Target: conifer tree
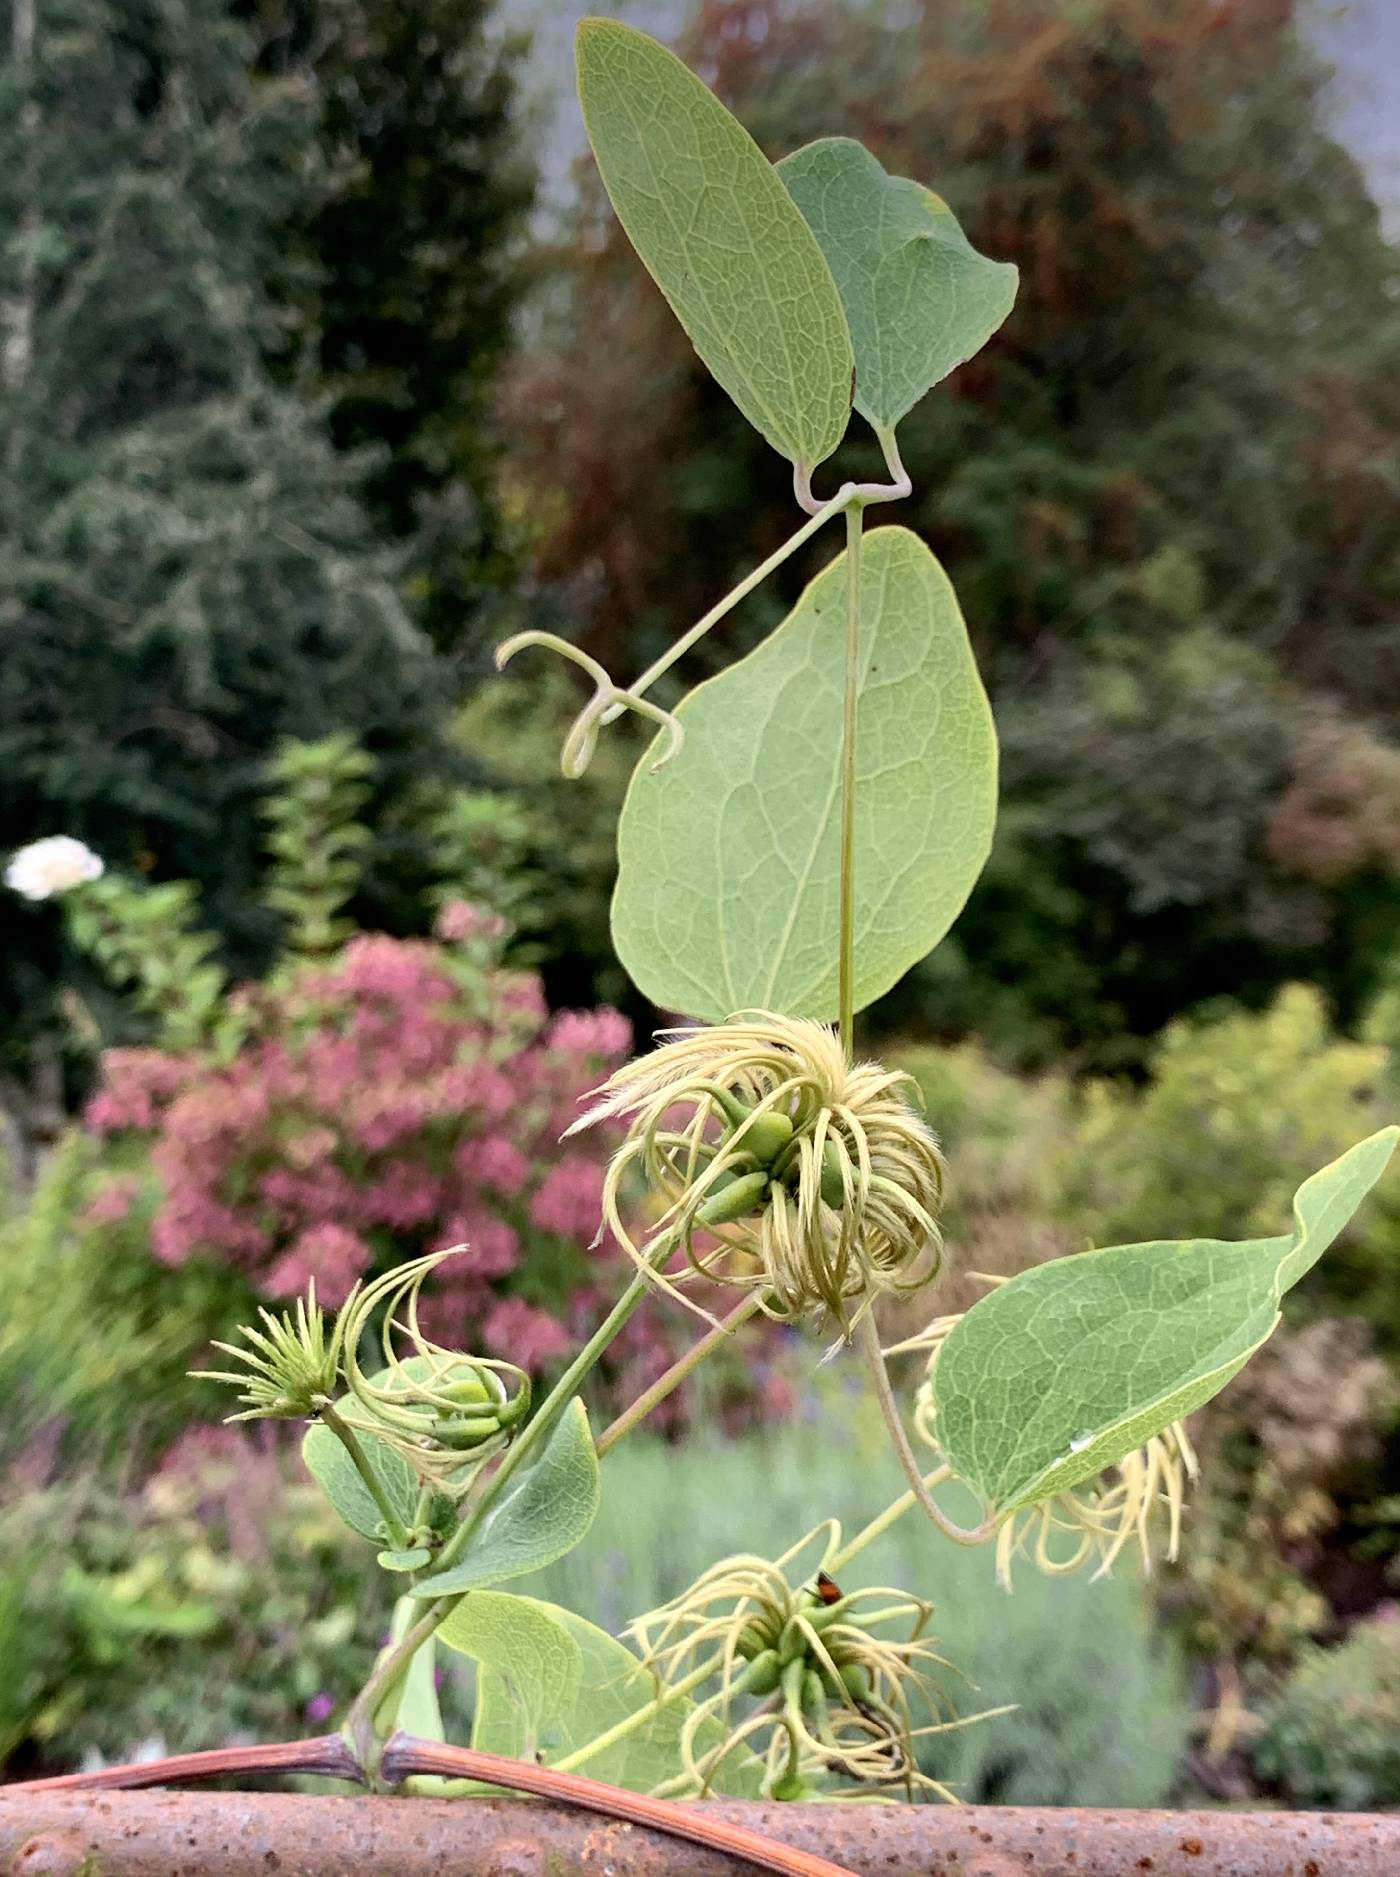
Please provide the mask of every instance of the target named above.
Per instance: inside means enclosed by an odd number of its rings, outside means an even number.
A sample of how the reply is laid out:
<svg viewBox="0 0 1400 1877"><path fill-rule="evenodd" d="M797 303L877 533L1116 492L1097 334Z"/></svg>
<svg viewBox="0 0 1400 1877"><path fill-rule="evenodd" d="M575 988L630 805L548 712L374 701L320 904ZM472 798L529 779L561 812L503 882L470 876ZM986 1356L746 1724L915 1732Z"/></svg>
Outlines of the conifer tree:
<svg viewBox="0 0 1400 1877"><path fill-rule="evenodd" d="M253 807L266 754L283 738L348 729L365 739L391 779L435 764L435 709L448 703L429 645L403 609L398 563L380 548L358 494L363 464L331 446L322 411L271 381L264 360L275 344L283 228L320 181L314 162L316 97L299 75L255 76L257 46L220 0L15 0L0 16L0 301L4 341L0 412L0 849L58 830L82 836L113 865L202 882L207 913L245 960L261 930L254 883L263 834ZM0 906L4 953L0 1016L9 1063L51 1014L57 924L7 896Z"/></svg>
<svg viewBox="0 0 1400 1877"><path fill-rule="evenodd" d="M523 44L494 32L490 0L288 0L277 57L285 70L303 62L319 103L317 139L325 180L319 199L303 198L287 231L287 252L303 261L301 279L292 281L301 346L296 359L328 397L333 441L347 451L375 445L363 482L364 499L380 532L404 546L404 576L415 617L438 646L479 660L497 627L493 604L515 576L515 562L495 491L494 386L525 280L524 221L533 199L535 174L515 128L516 71Z"/></svg>

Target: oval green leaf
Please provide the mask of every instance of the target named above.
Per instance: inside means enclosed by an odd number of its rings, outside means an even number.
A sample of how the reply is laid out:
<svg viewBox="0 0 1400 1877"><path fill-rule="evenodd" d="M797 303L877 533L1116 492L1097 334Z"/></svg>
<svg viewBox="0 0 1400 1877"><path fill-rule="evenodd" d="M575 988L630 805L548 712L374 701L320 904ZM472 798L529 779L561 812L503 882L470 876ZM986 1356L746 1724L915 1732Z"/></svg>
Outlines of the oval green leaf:
<svg viewBox="0 0 1400 1877"><path fill-rule="evenodd" d="M693 691L678 709L688 735L680 753L653 775L661 740L643 757L632 779L619 823L620 870L611 913L616 951L638 987L659 1007L714 1021L749 1006L830 1021L838 1014L839 816L845 586L844 553L811 583L788 618L755 652ZM906 529L886 526L867 535L862 560L862 685L858 718L855 941L857 1009L879 996L938 942L957 917L986 860L996 815L996 741L991 716L952 586L929 550Z"/></svg>
<svg viewBox="0 0 1400 1877"><path fill-rule="evenodd" d="M573 1399L546 1440L543 1452L511 1481L488 1514L463 1558L446 1570L419 1582L411 1593L418 1598L432 1598L498 1583L545 1566L572 1549L588 1531L596 1514L600 1495L599 1468L583 1402Z"/></svg>
<svg viewBox="0 0 1400 1877"><path fill-rule="evenodd" d="M473 1735L474 1744L484 1747L486 1735L500 1743L489 1750L508 1753L511 1757L533 1759L541 1747L545 1729L576 1708L583 1671L583 1655L577 1641L544 1604L505 1592L477 1590L454 1606L436 1634L445 1645L475 1660L480 1667Z"/></svg>
<svg viewBox="0 0 1400 1877"><path fill-rule="evenodd" d="M357 1533L382 1545L388 1536L378 1506L337 1436L321 1422L309 1426L302 1445L302 1459L340 1517ZM362 1433L357 1436L361 1448L388 1501L407 1528L413 1524L420 1485L410 1466L394 1450L372 1435Z"/></svg>
<svg viewBox="0 0 1400 1877"><path fill-rule="evenodd" d="M844 434L851 404L854 358L840 295L816 238L775 171L743 127L684 63L650 37L613 19L586 19L577 30L577 79L585 126L602 178L622 226L713 375L772 446L808 472L832 452Z"/></svg>
<svg viewBox="0 0 1400 1877"><path fill-rule="evenodd" d="M481 1662L472 1745L514 1758L539 1756L545 1764L557 1763L650 1704L656 1694L657 1682L630 1650L596 1626L560 1606L503 1593L474 1593L446 1621L443 1638ZM674 1776L679 1762L678 1737L694 1706L683 1697L671 1702L580 1766L580 1773L631 1790L647 1792ZM721 1765L713 1782L717 1793L740 1797L760 1796L763 1764L741 1744ZM720 1743L725 1732L716 1720L702 1721L696 1744L701 1751ZM488 1599L495 1605L478 1624L472 1618L473 1607ZM579 1656L578 1675L561 1651L571 1643Z"/></svg>
<svg viewBox="0 0 1400 1877"><path fill-rule="evenodd" d="M1018 274L1014 264L993 261L974 249L944 201L915 181L889 176L875 157L852 138L829 138L807 145L776 165L778 173L814 232L838 285L853 342L856 365L855 406L879 430L891 431L925 393L981 348L1007 317L1015 300Z"/></svg>
<svg viewBox="0 0 1400 1877"><path fill-rule="evenodd" d="M953 1471L980 1492L998 1516L1086 1481L1216 1394L1278 1325L1280 1298L1332 1243L1385 1169L1400 1133L1394 1126L1371 1136L1309 1179L1296 1193L1292 1232L1252 1241L1157 1241L1084 1253L1024 1272L978 1301L947 1337L933 1375L938 1440Z"/></svg>

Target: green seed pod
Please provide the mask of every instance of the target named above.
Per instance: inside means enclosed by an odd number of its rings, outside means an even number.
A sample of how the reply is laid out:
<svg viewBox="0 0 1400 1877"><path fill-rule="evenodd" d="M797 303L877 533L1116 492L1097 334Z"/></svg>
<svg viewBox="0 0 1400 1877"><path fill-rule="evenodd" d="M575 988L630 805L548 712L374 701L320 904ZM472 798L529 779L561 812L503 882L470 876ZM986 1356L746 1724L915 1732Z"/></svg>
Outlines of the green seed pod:
<svg viewBox="0 0 1400 1877"><path fill-rule="evenodd" d="M743 1659L751 1661L770 1646L771 1639L765 1625L756 1618L749 1621L740 1631L736 1645L736 1651Z"/></svg>
<svg viewBox="0 0 1400 1877"><path fill-rule="evenodd" d="M869 1673L861 1663L847 1663L840 1667L840 1677L846 1693L857 1702L868 1698L870 1691Z"/></svg>
<svg viewBox="0 0 1400 1877"><path fill-rule="evenodd" d="M448 1381L434 1384L434 1392L446 1400L464 1405L485 1403L493 1398L479 1370L471 1369Z"/></svg>
<svg viewBox="0 0 1400 1877"><path fill-rule="evenodd" d="M495 1415L488 1415L457 1420L439 1420L432 1425L431 1436L441 1446L454 1450L467 1450L491 1439L501 1432L501 1423Z"/></svg>
<svg viewBox="0 0 1400 1877"><path fill-rule="evenodd" d="M806 1620L811 1629L820 1634L834 1623L840 1621L846 1612L847 1602L846 1598L841 1598L837 1603L822 1605L805 1612Z"/></svg>
<svg viewBox="0 0 1400 1877"><path fill-rule="evenodd" d="M842 1161L835 1142L828 1138L824 1145L822 1157L820 1183L820 1197L825 1204L837 1210L843 1207L846 1195L842 1169Z"/></svg>
<svg viewBox="0 0 1400 1877"><path fill-rule="evenodd" d="M766 1649L751 1661L738 1685L740 1692L756 1696L767 1696L777 1689L781 1680L782 1664L775 1650Z"/></svg>
<svg viewBox="0 0 1400 1877"><path fill-rule="evenodd" d="M765 1170L741 1176L730 1185L715 1193L711 1193L695 1214L698 1224L716 1226L737 1222L759 1209L767 1190L770 1178Z"/></svg>
<svg viewBox="0 0 1400 1877"><path fill-rule="evenodd" d="M740 1149L751 1154L764 1167L770 1166L789 1144L793 1136L793 1123L787 1115L771 1110L758 1115L746 1124L737 1144Z"/></svg>
<svg viewBox="0 0 1400 1877"><path fill-rule="evenodd" d="M809 1796L809 1788L806 1780L798 1773L786 1774L773 1785L771 1796L777 1801L798 1801Z"/></svg>
<svg viewBox="0 0 1400 1877"><path fill-rule="evenodd" d="M512 1427L525 1416L531 1405L532 1387L529 1377L522 1372L515 1393L499 1402L494 1411L502 1426L506 1428Z"/></svg>
<svg viewBox="0 0 1400 1877"><path fill-rule="evenodd" d="M817 1669L809 1667L804 1674L802 1689L802 1707L804 1714L813 1719L819 1718L826 1708L828 1697L821 1675Z"/></svg>

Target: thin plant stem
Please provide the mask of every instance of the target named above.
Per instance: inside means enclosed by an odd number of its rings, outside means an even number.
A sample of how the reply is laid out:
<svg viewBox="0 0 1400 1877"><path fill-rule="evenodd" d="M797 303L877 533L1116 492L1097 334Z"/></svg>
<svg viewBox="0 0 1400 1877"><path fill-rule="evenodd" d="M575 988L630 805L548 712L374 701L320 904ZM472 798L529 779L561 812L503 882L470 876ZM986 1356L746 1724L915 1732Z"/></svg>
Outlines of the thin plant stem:
<svg viewBox="0 0 1400 1877"><path fill-rule="evenodd" d="M854 1060L854 922L855 900L855 818L857 783L857 752L861 641L861 554L863 510L859 502L853 502L846 512L847 565L846 570L846 614L841 761L839 947L839 1013L841 1042L848 1064Z"/></svg>
<svg viewBox="0 0 1400 1877"><path fill-rule="evenodd" d="M912 1490L908 1490L865 1526L828 1561L826 1568L833 1577L871 1544L880 1538L919 1502ZM951 1476L951 1469L945 1463L923 1476L923 1485L928 1492Z"/></svg>
<svg viewBox="0 0 1400 1877"><path fill-rule="evenodd" d="M439 1553L434 1575L448 1568L459 1558L485 1514L560 1413L652 1287L649 1274L674 1250L674 1234L662 1233L646 1258L649 1271L637 1271L613 1308L565 1370L539 1408L504 1455L485 1492Z"/></svg>
<svg viewBox="0 0 1400 1877"><path fill-rule="evenodd" d="M431 1638L458 1598L448 1595L429 1604L418 1621L407 1630L399 1642L383 1653L349 1707L342 1730L366 1775L375 1775L376 1716L382 1702L406 1673L417 1650Z"/></svg>
<svg viewBox="0 0 1400 1877"><path fill-rule="evenodd" d="M612 1727L564 1758L552 1763L555 1771L574 1771L630 1735L653 1718L672 1702L684 1697L701 1685L721 1667L724 1659L722 1653L707 1661L677 1683L662 1688L650 1702L626 1716Z"/></svg>
<svg viewBox="0 0 1400 1877"><path fill-rule="evenodd" d="M801 527L765 560L748 574L697 621L627 689L628 698L638 699L736 606L781 566L851 500L855 485L847 484L828 502L820 506ZM601 720L604 724L612 723L626 708L625 704L615 703L603 712Z"/></svg>
<svg viewBox="0 0 1400 1877"><path fill-rule="evenodd" d="M746 1321L758 1312L761 1304L760 1293L750 1292L717 1326L712 1328L632 1402L604 1431L595 1442L595 1449L600 1459L675 1390L725 1341Z"/></svg>
<svg viewBox="0 0 1400 1877"><path fill-rule="evenodd" d="M989 1516L973 1529L960 1526L941 1509L933 1498L912 1449L890 1383L877 1328L871 1312L867 1311L860 1320L858 1332L881 1412L915 1501L940 1531L954 1542L967 1546L981 1545L995 1533L995 1520Z"/></svg>
<svg viewBox="0 0 1400 1877"><path fill-rule="evenodd" d="M333 1406L328 1405L320 1410L320 1418L341 1443L366 1488L384 1519L390 1538L396 1547L404 1548L408 1541L408 1533L398 1514L389 1501L382 1485L370 1464L355 1431L345 1422Z"/></svg>
<svg viewBox="0 0 1400 1877"><path fill-rule="evenodd" d="M504 1486L574 1394L585 1377L637 1308L650 1285L646 1273L638 1271L614 1307L556 1383L534 1417L506 1453L489 1484L438 1555L433 1575L440 1575L457 1561ZM374 1749L374 1719L383 1698L407 1668L418 1648L431 1637L459 1598L451 1592L430 1602L420 1620L380 1659L352 1703L345 1728L363 1764L369 1765ZM653 1267L669 1254L674 1242L670 1234L662 1234L648 1261ZM432 1576L421 1581L431 1587Z"/></svg>

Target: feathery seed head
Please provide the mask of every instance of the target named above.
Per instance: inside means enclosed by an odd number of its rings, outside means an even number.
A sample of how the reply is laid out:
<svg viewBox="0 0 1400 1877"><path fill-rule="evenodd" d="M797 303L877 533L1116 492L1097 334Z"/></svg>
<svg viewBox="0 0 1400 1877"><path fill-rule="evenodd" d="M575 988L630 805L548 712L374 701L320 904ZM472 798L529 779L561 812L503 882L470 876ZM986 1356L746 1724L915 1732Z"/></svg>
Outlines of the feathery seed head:
<svg viewBox="0 0 1400 1877"><path fill-rule="evenodd" d="M660 1049L616 1071L571 1133L604 1119L627 1117L629 1130L610 1166L604 1194L604 1222L636 1262L674 1293L675 1281L654 1271L654 1255L667 1242L681 1250L690 1275L760 1291L768 1313L788 1319L823 1311L844 1328L881 1292L919 1288L937 1273L944 1168L935 1137L908 1101L909 1078L871 1063L848 1065L832 1029L811 1021L752 1010L717 1026L674 1031ZM638 1248L620 1215L619 1196L630 1171L637 1168L666 1205L647 1248Z"/></svg>

